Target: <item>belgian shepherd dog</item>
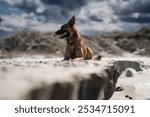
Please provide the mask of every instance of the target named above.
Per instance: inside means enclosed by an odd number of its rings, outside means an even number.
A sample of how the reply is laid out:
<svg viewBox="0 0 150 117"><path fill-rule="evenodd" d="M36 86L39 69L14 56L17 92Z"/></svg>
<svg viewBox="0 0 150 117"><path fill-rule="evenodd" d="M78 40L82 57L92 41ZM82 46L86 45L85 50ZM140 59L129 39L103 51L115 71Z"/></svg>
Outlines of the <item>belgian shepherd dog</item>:
<svg viewBox="0 0 150 117"><path fill-rule="evenodd" d="M93 51L87 46L85 44L83 40L83 39L80 34L77 30L74 25L75 25L75 16L73 16L68 22L61 26L61 28L57 31L54 33L57 35L61 35L60 39L66 39L66 50L64 56L64 60L70 60L68 59L77 60L87 60L92 59L93 53Z"/></svg>

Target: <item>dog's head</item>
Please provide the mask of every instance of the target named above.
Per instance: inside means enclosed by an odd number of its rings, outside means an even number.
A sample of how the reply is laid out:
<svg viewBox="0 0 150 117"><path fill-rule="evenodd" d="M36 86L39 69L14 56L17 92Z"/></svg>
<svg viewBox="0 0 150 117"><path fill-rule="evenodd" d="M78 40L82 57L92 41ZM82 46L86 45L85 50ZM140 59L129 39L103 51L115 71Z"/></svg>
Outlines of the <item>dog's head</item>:
<svg viewBox="0 0 150 117"><path fill-rule="evenodd" d="M75 16L73 16L66 24L62 25L60 29L59 30L55 32L55 34L60 35L61 35L60 39L66 38L70 38L72 34L73 34L75 30L74 26L75 22Z"/></svg>

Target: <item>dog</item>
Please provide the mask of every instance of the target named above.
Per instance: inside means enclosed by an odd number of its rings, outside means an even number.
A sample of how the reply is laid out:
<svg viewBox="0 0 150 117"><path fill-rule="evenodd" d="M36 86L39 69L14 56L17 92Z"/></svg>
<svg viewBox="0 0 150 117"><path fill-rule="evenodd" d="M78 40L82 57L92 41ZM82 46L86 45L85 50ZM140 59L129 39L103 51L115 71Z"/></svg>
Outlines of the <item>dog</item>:
<svg viewBox="0 0 150 117"><path fill-rule="evenodd" d="M54 33L57 35L61 35L60 39L64 39L65 37L66 41L66 50L64 56L64 60L68 60L71 59L76 61L77 59L77 61L84 60L88 60L92 59L93 53L93 51L89 48L91 47L86 46L83 39L80 34L77 30L74 25L75 25L75 16L73 16L68 22L61 26L61 28L57 31Z"/></svg>

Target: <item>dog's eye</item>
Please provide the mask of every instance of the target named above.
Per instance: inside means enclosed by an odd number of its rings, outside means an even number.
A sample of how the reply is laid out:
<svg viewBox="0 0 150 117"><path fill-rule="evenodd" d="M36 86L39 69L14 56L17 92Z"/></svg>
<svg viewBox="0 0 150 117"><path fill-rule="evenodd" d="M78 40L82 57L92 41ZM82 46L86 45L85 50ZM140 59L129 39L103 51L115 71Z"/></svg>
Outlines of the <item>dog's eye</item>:
<svg viewBox="0 0 150 117"><path fill-rule="evenodd" d="M61 29L65 29L66 27L64 24L62 27L61 25Z"/></svg>

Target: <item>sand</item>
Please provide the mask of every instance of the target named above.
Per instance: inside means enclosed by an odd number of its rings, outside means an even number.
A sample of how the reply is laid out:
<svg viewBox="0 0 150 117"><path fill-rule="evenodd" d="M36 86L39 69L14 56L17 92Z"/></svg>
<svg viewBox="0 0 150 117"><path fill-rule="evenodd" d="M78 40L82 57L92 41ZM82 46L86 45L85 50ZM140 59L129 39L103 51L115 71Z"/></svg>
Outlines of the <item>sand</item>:
<svg viewBox="0 0 150 117"><path fill-rule="evenodd" d="M21 80L21 86L20 86L16 83L20 81L19 77L15 78L17 77L20 71L24 74L20 74L21 78L24 77L28 77L28 74L33 75L34 79L36 75L39 79L37 79L38 80L42 80L44 81L42 78L43 73L45 75L49 73L43 69L50 67L48 65L48 63L54 61L60 61L63 59L61 58L55 58L35 57L19 57L21 58L1 59L0 60L0 89L0 95L5 95L3 94L7 92L8 96L12 99L18 99L16 95L12 95L15 94L15 93L23 97L25 97L26 92L35 87L30 83L29 84L30 78L29 81L23 80ZM123 99L127 100L130 99L137 100L141 99L143 100L150 99L150 57L132 56L125 56L123 57L103 57L101 61L101 62L105 63L122 60L125 61L135 61L139 62L141 67L142 71L136 71L136 70L132 68L128 68L124 71L122 71L117 83L117 92L116 90L111 98L113 100L119 100ZM59 72L53 72L53 75L57 77L58 76L63 74L56 74ZM8 79L10 80L6 81L8 83L3 83L5 82L2 80L10 78ZM7 99L7 95L6 94L3 98ZM24 67L26 67L26 71L22 72L24 69ZM33 84L35 85L39 85L38 82ZM11 90L9 89L11 89L17 92L11 92ZM16 72L15 68L19 70ZM30 80L36 82L35 78L34 80ZM48 76L44 78L48 79ZM56 69L59 71L59 68ZM6 73L9 71L9 74ZM82 69L84 72L83 68ZM7 84L8 88L6 85Z"/></svg>

